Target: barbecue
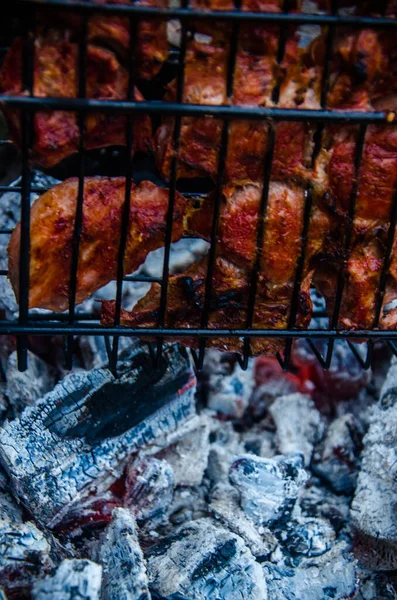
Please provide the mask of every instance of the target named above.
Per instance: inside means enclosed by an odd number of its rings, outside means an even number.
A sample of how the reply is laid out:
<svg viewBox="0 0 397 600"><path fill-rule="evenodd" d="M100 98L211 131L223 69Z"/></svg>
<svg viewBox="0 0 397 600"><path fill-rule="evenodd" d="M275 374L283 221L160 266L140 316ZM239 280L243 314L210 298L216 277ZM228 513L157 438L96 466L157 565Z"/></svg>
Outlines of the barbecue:
<svg viewBox="0 0 397 600"><path fill-rule="evenodd" d="M71 600L76 596L93 600L297 600L394 600L397 596L396 456L397 298L397 2L295 0L19 0L0 28L0 598L8 600Z"/></svg>

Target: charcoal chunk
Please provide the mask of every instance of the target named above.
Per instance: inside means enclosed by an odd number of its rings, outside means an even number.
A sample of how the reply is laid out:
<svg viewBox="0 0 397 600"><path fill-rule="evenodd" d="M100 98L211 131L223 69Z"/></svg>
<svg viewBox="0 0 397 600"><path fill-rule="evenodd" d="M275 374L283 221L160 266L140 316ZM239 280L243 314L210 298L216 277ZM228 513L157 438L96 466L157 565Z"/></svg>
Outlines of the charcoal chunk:
<svg viewBox="0 0 397 600"><path fill-rule="evenodd" d="M253 556L240 537L223 528L215 526L210 519L199 519L183 526L151 548L146 555L148 566L150 585L154 592L165 598L172 600L179 598L186 600L240 600L246 598L252 600L267 600L266 582L259 564L255 561Z"/></svg>
<svg viewBox="0 0 397 600"><path fill-rule="evenodd" d="M240 504L247 515L258 527L288 517L291 513L299 493L302 488L308 480L308 476L303 467L303 456L299 454L291 454L286 456L280 455L271 459L267 459L250 455L245 455L236 459L231 465L229 477L232 484L240 493Z"/></svg>
<svg viewBox="0 0 397 600"><path fill-rule="evenodd" d="M337 544L330 550L320 556L304 559L296 569L280 564L264 563L263 567L269 591L269 597L273 600L343 600L354 597L356 586L356 572L354 559L349 552L346 543L342 542Z"/></svg>
<svg viewBox="0 0 397 600"><path fill-rule="evenodd" d="M330 550L335 542L335 533L329 522L323 519L299 517L273 529L275 534L282 546L286 556L286 564L290 566L298 566L305 557L310 557L319 556Z"/></svg>
<svg viewBox="0 0 397 600"><path fill-rule="evenodd" d="M239 504L239 494L237 490L229 484L224 484L220 483L211 490L209 508L213 516L229 529L241 537L250 549L253 555L262 557L268 555L275 550L277 544L277 540L273 534L267 529L263 527L256 528L252 522L241 508Z"/></svg>
<svg viewBox="0 0 397 600"><path fill-rule="evenodd" d="M148 580L145 563L138 539L135 519L129 510L118 508L113 511L113 520L107 528L100 551L99 560L103 567L103 577L102 600L150 600L151 596L148 589Z"/></svg>
<svg viewBox="0 0 397 600"><path fill-rule="evenodd" d="M124 498L124 506L129 509L135 516L138 521L162 521L167 513L173 500L174 486L174 475L172 467L165 461L150 457L142 456L130 461L127 466L125 483L126 491Z"/></svg>
<svg viewBox="0 0 397 600"><path fill-rule="evenodd" d="M362 546L365 552L379 551L379 560L385 569L397 569L397 522L396 518L397 508L397 403L384 410L381 405L375 408L371 417L369 429L363 440L364 445L361 468L357 482L357 486L351 508L351 515L355 526L364 538ZM371 562L375 564L375 557L371 557Z"/></svg>
<svg viewBox="0 0 397 600"><path fill-rule="evenodd" d="M89 372L79 371L71 373L33 407L26 408L20 418L4 424L0 431L0 459L9 475L14 491L30 509L37 520L51 527L59 523L73 505L79 504L90 492L107 490L110 484L121 475L129 456L138 448L152 443L162 436L167 445L166 435L195 414L195 378L187 351L175 345L169 345L164 350L160 367L154 372L148 345L136 342L120 360L118 380L108 369L95 369Z"/></svg>
<svg viewBox="0 0 397 600"><path fill-rule="evenodd" d="M53 576L36 582L33 587L33 600L99 600L100 596L102 569L101 566L89 560L83 559L65 559L60 565Z"/></svg>
<svg viewBox="0 0 397 600"><path fill-rule="evenodd" d="M310 463L313 451L314 445L321 437L324 429L320 414L315 407L313 402L309 396L298 393L278 397L270 407L269 411L276 425L276 444L279 451L283 454L294 452L302 453L307 467Z"/></svg>
<svg viewBox="0 0 397 600"><path fill-rule="evenodd" d="M210 447L209 441L210 429L210 424L209 420L205 414L201 414L182 425L175 434L175 441L172 441L172 436L170 436L170 443L156 455L167 461L173 470L175 485L192 486L199 485L202 481L208 462L208 458Z"/></svg>
<svg viewBox="0 0 397 600"><path fill-rule="evenodd" d="M7 379L6 394L13 409L15 415L20 414L26 406L33 406L43 395L52 390L55 384L55 374L53 369L32 352L28 351L28 366L25 372L18 371L18 364L17 353L13 352L8 358L6 375Z"/></svg>
<svg viewBox="0 0 397 600"><path fill-rule="evenodd" d="M17 594L18 590L29 587L33 578L48 572L53 566L51 543L41 531L31 521L23 523L16 520L12 521L7 519L5 514L2 514L0 520L0 581L7 591L13 591Z"/></svg>
<svg viewBox="0 0 397 600"><path fill-rule="evenodd" d="M346 414L345 416L335 419L329 427L326 436L318 450L318 455L313 465L313 469L315 473L326 480L336 492L343 493L350 495L354 491L356 483L359 464L359 457L362 447L362 438L363 432L360 425L352 414Z"/></svg>

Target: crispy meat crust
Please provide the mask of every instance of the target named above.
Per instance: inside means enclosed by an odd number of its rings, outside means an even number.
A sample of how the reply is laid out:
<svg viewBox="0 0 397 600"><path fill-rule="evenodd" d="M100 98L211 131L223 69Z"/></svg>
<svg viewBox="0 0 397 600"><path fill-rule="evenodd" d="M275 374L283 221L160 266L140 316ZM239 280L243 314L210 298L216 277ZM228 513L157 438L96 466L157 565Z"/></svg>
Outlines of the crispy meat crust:
<svg viewBox="0 0 397 600"><path fill-rule="evenodd" d="M72 178L47 191L34 202L31 211L30 285L29 306L61 311L67 309L73 242L73 236L78 189L78 179ZM122 214L125 196L125 178L90 177L85 179L82 228L80 239L76 302L80 302L117 276L117 264ZM124 273L132 273L143 263L148 253L164 244L165 227L169 195L168 190L157 186L147 180L137 185L132 184L128 237L124 263ZM9 277L18 299L19 293L19 263L20 223L11 235L8 248L9 266ZM185 199L177 193L173 221L173 242L182 236Z"/></svg>
<svg viewBox="0 0 397 600"><path fill-rule="evenodd" d="M52 30L47 36L37 38L35 45L34 94L39 97L58 97L75 98L78 94L78 47L76 43L71 42L68 35ZM79 145L79 135L78 118L75 113L63 111L38 112L34 119L34 129L35 137L32 149L32 163L46 168L53 166L68 156L78 151ZM112 51L92 45L87 46L87 69L86 92L87 98L121 100L127 98L128 80L128 73L121 65ZM91 113L86 116L84 141L87 149L126 144L126 117L119 115L115 116L107 114ZM22 56L23 42L20 37L13 44L6 56L0 74L0 89L4 94L22 95L26 93L22 87ZM135 117L133 136L134 150L146 152L152 149L152 126L148 115ZM19 143L21 138L19 111L7 110L7 114L14 139ZM142 102L143 96L135 88L135 99Z"/></svg>

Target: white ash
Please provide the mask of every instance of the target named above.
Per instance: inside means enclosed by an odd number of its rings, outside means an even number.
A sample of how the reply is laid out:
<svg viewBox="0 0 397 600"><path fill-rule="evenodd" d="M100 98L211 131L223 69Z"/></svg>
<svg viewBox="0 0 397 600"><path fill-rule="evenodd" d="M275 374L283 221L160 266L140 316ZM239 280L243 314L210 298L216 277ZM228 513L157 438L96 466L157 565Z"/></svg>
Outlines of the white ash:
<svg viewBox="0 0 397 600"><path fill-rule="evenodd" d="M356 589L356 571L354 558L349 552L346 544L341 542L325 553L318 556L303 559L298 568L293 568L280 564L264 563L263 568L269 591L269 597L273 600L325 600L329 599L338 600L345 600L354 596Z"/></svg>
<svg viewBox="0 0 397 600"><path fill-rule="evenodd" d="M158 453L159 456L172 466L175 485L190 486L195 486L201 484L208 462L208 458L210 447L209 441L210 427L210 421L206 414L202 414L188 421L178 429L178 436L174 444L170 439L170 444Z"/></svg>
<svg viewBox="0 0 397 600"><path fill-rule="evenodd" d="M30 351L28 351L28 365L26 371L22 372L18 371L18 362L17 353L13 352L8 358L6 374L7 380L5 392L14 411L15 415L20 414L26 406L34 406L36 402L48 392L54 388L55 382L55 373L54 369Z"/></svg>
<svg viewBox="0 0 397 600"><path fill-rule="evenodd" d="M292 511L299 493L308 480L309 476L303 467L303 458L301 454L282 455L267 459L247 454L235 459L231 466L229 474L230 481L240 494L240 503L247 516L258 526L262 526L282 518L288 518Z"/></svg>
<svg viewBox="0 0 397 600"><path fill-rule="evenodd" d="M230 374L225 374L223 368L215 369L216 363L214 364L208 377L208 389L207 404L210 409L233 418L238 419L242 417L248 406L254 387L253 361L250 361L248 369L244 372L237 362ZM213 356L206 358L206 367Z"/></svg>
<svg viewBox="0 0 397 600"><path fill-rule="evenodd" d="M151 548L146 555L151 589L164 598L183 598L187 600L239 600L246 598L252 600L266 600L268 596L266 582L261 568L241 538L223 527L217 526L209 519L200 519L183 526Z"/></svg>
<svg viewBox="0 0 397 600"><path fill-rule="evenodd" d="M217 421L217 425L216 430L211 433L212 436L209 453L206 474L213 484L220 482L228 482L229 478L229 473L230 467L234 459L245 452L244 446L241 442L241 437L233 428L231 422L221 422Z"/></svg>
<svg viewBox="0 0 397 600"><path fill-rule="evenodd" d="M120 508L113 510L113 519L106 530L99 553L99 561L103 568L103 580L101 600L150 600L151 596L148 587L148 580L144 558L138 539L136 522L130 511Z"/></svg>
<svg viewBox="0 0 397 600"><path fill-rule="evenodd" d="M305 557L312 557L319 556L330 550L335 545L335 532L328 520L316 518L309 518L300 516L274 527L273 531L285 554L284 559L286 565L296 567L300 564Z"/></svg>
<svg viewBox="0 0 397 600"><path fill-rule="evenodd" d="M127 464L125 485L126 491L123 502L124 506L129 509L135 516L138 521L145 521L150 520L152 528L157 520L159 524L167 517L173 498L175 482L173 469L167 461L151 457L142 456L131 460Z"/></svg>
<svg viewBox="0 0 397 600"><path fill-rule="evenodd" d="M31 510L37 520L51 527L60 521L74 504L78 503L93 490L104 491L121 474L130 454L148 444L176 429L180 423L192 417L195 412L194 399L195 379L186 350L171 345L164 348L162 364L157 372L153 373L150 353L147 346L136 343L119 364L120 379L116 379L108 369L100 369L71 373L33 407L26 408L19 419L4 424L0 431L0 458L11 479L14 491Z"/></svg>
<svg viewBox="0 0 397 600"><path fill-rule="evenodd" d="M174 526L178 526L186 522L198 519L209 515L209 508L206 500L207 492L207 488L203 485L199 486L179 487L175 489L173 501L170 510L169 521Z"/></svg>
<svg viewBox="0 0 397 600"><path fill-rule="evenodd" d="M275 422L276 430L276 445L278 450L281 454L296 453L301 453L304 457L305 466L309 466L313 452L314 446L323 435L324 427L324 423L311 398L303 394L295 393L277 398L270 406L269 412Z"/></svg>
<svg viewBox="0 0 397 600"><path fill-rule="evenodd" d="M100 595L102 571L101 566L89 560L83 559L64 559L52 577L48 577L34 584L32 594L34 600L100 600Z"/></svg>
<svg viewBox="0 0 397 600"><path fill-rule="evenodd" d="M213 517L233 532L240 536L249 548L254 556L263 557L268 555L275 550L277 544L277 540L270 530L264 527L256 527L241 508L239 504L239 492L229 484L220 483L213 487L210 494L209 508Z"/></svg>
<svg viewBox="0 0 397 600"><path fill-rule="evenodd" d="M397 403L393 403L395 397L390 388L390 380L386 380L384 396L381 392L381 404L373 409L369 429L363 440L364 447L362 455L362 463L352 504L351 514L353 521L359 532L368 537L365 543L372 542L375 548L378 544L381 555L387 554L387 545L391 544L394 557L389 568L396 568L397 562L395 553L397 548L397 521L396 517L397 509ZM385 556L386 568L390 557Z"/></svg>
<svg viewBox="0 0 397 600"><path fill-rule="evenodd" d="M360 425L352 414L348 414L334 420L330 425L324 440L319 447L314 461L313 468L315 473L326 480L336 492L343 493L351 495L355 488L359 465L359 457L362 446L361 444L363 432Z"/></svg>
<svg viewBox="0 0 397 600"><path fill-rule="evenodd" d="M33 579L49 571L53 566L51 541L31 521L24 523L8 519L6 514L2 514L0 520L0 580L7 590L17 589L29 585Z"/></svg>

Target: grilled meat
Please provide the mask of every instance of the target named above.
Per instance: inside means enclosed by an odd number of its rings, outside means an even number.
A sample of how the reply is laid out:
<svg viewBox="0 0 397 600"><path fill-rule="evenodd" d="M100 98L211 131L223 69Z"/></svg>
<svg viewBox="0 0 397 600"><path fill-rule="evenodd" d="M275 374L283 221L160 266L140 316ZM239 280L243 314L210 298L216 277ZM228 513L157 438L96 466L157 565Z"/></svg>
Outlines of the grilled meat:
<svg viewBox="0 0 397 600"><path fill-rule="evenodd" d="M30 277L29 306L61 311L67 309L73 245L73 237L78 189L78 180L72 177L41 195L32 206L31 213ZM125 196L125 178L90 177L85 179L84 190L82 229L80 238L76 301L80 302L117 276L117 264L122 215ZM130 202L129 228L124 263L124 272L128 274L136 270L145 259L148 253L164 244L165 226L168 207L168 190L157 186L150 182L145 181L137 185L132 184ZM19 269L20 223L11 235L8 248L9 264L9 277L18 299L19 293ZM173 241L182 236L185 199L177 193L173 218Z"/></svg>
<svg viewBox="0 0 397 600"><path fill-rule="evenodd" d="M51 97L74 98L78 96L78 45L70 41L68 35L52 30L47 36L37 38L35 44L33 93L39 97ZM79 149L79 133L78 118L75 113L66 111L37 112L34 118L34 141L32 147L32 163L47 168L56 164ZM127 99L128 73L121 65L112 51L89 44L87 48L87 67L86 94L87 98L121 100ZM126 145L126 117L122 115L111 115L102 113L88 113L85 122L84 144L87 149L115 145ZM27 93L22 84L22 60L23 40L19 38L13 44L5 58L0 75L0 89L4 94L23 95ZM134 117L133 138L134 150L146 152L152 148L152 126L148 115ZM14 139L20 144L21 136L19 111L6 109L7 114ZM143 97L135 87L135 100L142 101Z"/></svg>

